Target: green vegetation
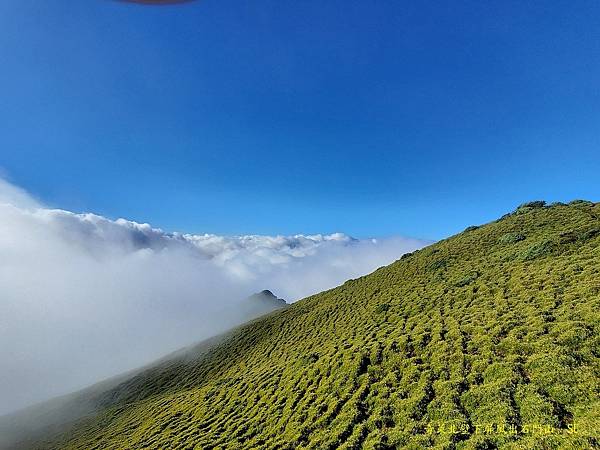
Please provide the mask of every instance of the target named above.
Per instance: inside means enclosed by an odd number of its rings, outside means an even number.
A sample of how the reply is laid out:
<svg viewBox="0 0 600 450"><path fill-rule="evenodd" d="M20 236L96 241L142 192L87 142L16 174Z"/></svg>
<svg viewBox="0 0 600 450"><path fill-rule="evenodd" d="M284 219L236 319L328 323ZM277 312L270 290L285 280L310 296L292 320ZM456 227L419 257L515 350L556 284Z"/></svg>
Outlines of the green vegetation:
<svg viewBox="0 0 600 450"><path fill-rule="evenodd" d="M600 204L578 202L568 205L533 202L493 223L471 229L408 256L369 275L311 297L241 327L193 357L171 359L139 374L94 398L101 411L98 415L80 421L74 428L39 447L93 449L191 448L204 449L312 448L317 449L468 448L472 449L511 448L592 448L600 446Z"/></svg>
<svg viewBox="0 0 600 450"><path fill-rule="evenodd" d="M533 201L526 203L522 204L516 209L515 214L524 214L530 212L531 210L545 207L546 203L545 201Z"/></svg>
<svg viewBox="0 0 600 450"><path fill-rule="evenodd" d="M527 237L520 233L514 232L510 232L505 234L500 238L499 242L503 244L513 244L521 241L527 239L525 238Z"/></svg>
<svg viewBox="0 0 600 450"><path fill-rule="evenodd" d="M534 244L528 248L523 252L523 260L530 261L543 256L550 255L556 247L555 243L551 240L545 239L544 240Z"/></svg>

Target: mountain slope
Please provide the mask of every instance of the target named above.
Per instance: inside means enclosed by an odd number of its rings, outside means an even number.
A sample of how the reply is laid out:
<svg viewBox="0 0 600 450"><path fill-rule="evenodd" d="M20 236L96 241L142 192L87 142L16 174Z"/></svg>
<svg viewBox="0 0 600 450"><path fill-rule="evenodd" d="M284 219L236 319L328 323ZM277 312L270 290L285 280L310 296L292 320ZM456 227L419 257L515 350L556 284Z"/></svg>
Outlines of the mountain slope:
<svg viewBox="0 0 600 450"><path fill-rule="evenodd" d="M183 348L171 353L148 365L118 375L102 381L82 390L46 401L0 417L0 449L37 447L39 440L55 435L68 428L83 417L93 416L102 407L119 402L119 393L140 373L145 379L149 374L163 371L174 365L188 362L200 358L213 347L228 337L227 333L204 340L193 346Z"/></svg>
<svg viewBox="0 0 600 450"><path fill-rule="evenodd" d="M229 335L225 333L205 340L193 346L182 348L144 366L110 378L82 390L31 406L4 416L0 416L0 450L7 448L28 448L36 445L37 440L57 433L86 416L93 416L98 409L117 402L124 386L138 374L143 373L145 378L150 373L158 373L176 364L188 363L201 357L209 350ZM289 306L285 300L278 298L268 289L247 297L244 301L235 303L235 310L231 308L224 311L224 314L229 314L233 317L245 317L249 320Z"/></svg>
<svg viewBox="0 0 600 450"><path fill-rule="evenodd" d="M84 420L68 432L39 443L39 448L117 449L154 448L370 448L592 448L599 445L600 404L600 205L582 201L545 207L536 201L497 221L481 227L469 227L465 232L412 254L369 275L301 301L236 329L196 358L178 360L138 374L94 400L101 413Z"/></svg>

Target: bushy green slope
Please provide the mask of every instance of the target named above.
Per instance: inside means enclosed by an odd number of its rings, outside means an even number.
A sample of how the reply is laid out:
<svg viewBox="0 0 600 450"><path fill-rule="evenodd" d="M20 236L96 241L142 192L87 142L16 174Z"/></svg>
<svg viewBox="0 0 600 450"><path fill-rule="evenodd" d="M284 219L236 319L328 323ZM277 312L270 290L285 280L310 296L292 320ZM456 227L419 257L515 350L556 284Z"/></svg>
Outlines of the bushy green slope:
<svg viewBox="0 0 600 450"><path fill-rule="evenodd" d="M241 327L199 359L173 362L138 375L98 400L106 409L97 417L84 421L49 447L86 449L199 448L317 448L481 448L592 448L600 444L600 204L577 202L546 207L533 203L491 224L469 229L361 278L309 298Z"/></svg>

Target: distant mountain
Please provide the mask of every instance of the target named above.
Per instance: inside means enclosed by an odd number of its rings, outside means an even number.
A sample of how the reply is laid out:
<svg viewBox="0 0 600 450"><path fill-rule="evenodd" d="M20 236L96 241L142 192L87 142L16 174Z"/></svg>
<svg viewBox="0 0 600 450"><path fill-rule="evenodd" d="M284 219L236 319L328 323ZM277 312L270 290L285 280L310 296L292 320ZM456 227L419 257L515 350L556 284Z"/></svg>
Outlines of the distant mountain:
<svg viewBox="0 0 600 450"><path fill-rule="evenodd" d="M568 205L531 202L487 225L468 227L464 232L401 258L389 266L256 319L220 337L99 388L91 388L69 399L70 408L92 403L96 411L77 422L45 430L20 448L100 449L175 448L270 449L519 448L599 448L600 417L600 204L577 200ZM272 294L262 292L249 303L278 302ZM12 416L13 426L28 416Z"/></svg>
<svg viewBox="0 0 600 450"><path fill-rule="evenodd" d="M248 297L241 302L235 304L236 311L234 312L237 316L241 315L249 320L256 318L288 306L285 300L278 298L269 290L264 290Z"/></svg>
<svg viewBox="0 0 600 450"><path fill-rule="evenodd" d="M277 297L269 290L264 290L250 296L247 300L250 302L255 302L259 304L272 306L274 308L282 308L288 306L285 300Z"/></svg>

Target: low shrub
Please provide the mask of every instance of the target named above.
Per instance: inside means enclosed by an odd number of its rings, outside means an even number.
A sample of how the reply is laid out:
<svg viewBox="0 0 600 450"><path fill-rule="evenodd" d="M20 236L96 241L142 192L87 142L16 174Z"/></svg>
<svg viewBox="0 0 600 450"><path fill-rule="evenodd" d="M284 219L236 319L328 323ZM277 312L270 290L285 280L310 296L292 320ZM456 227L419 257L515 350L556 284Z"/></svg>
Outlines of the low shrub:
<svg viewBox="0 0 600 450"><path fill-rule="evenodd" d="M455 286L459 287L463 287L469 285L479 277L479 273L478 271L474 271L469 274L465 276L455 283Z"/></svg>
<svg viewBox="0 0 600 450"><path fill-rule="evenodd" d="M378 307L375 308L375 312L379 314L383 313L389 310L391 306L389 303L382 303L376 306Z"/></svg>
<svg viewBox="0 0 600 450"><path fill-rule="evenodd" d="M555 250L556 245L553 241L549 240L545 240L531 246L524 252L522 256L525 261L528 261L551 254Z"/></svg>
<svg viewBox="0 0 600 450"><path fill-rule="evenodd" d="M541 200L537 201L533 201L525 203L519 205L515 211L515 214L520 215L518 214L523 214L533 210L536 209L542 208L546 206L546 202Z"/></svg>
<svg viewBox="0 0 600 450"><path fill-rule="evenodd" d="M578 206L592 206L595 204L592 202L587 200L577 199L570 202L569 205Z"/></svg>
<svg viewBox="0 0 600 450"><path fill-rule="evenodd" d="M499 240L500 243L505 244L513 244L524 240L527 238L523 234L514 232L510 232L512 233L507 233L502 236Z"/></svg>

